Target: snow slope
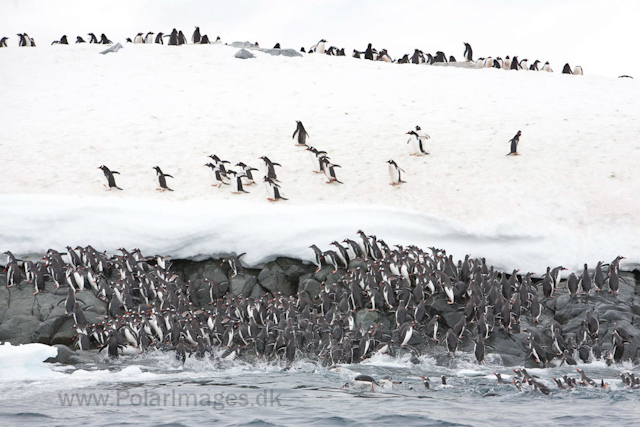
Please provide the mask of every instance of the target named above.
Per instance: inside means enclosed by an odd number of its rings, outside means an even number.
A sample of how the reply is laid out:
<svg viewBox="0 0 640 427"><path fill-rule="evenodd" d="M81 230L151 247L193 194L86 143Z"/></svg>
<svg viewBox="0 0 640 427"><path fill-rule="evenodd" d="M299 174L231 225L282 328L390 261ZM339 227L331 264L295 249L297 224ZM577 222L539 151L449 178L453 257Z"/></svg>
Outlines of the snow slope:
<svg viewBox="0 0 640 427"><path fill-rule="evenodd" d="M97 55L102 46L67 46L1 50L4 87L0 93L0 146L5 158L0 173L0 246L18 253L39 252L51 247L91 243L94 247L112 251L123 245L179 256L199 256L231 251L248 252L247 263L262 263L268 255L283 254L311 259L309 243L325 247L331 240L352 237L359 228L393 243L442 246L457 255L486 256L492 264L534 270L559 263L572 268L625 254L633 266L640 262L640 203L638 199L640 150L639 89L635 80L561 75L560 64L553 64L557 73L474 70L445 67L389 64L313 54L298 58L274 57L257 51L255 59L240 60L233 57L237 49L222 45L176 47L128 44L117 53ZM260 166L263 154L284 166L277 169L283 194L289 201L271 204L262 185L247 188L252 194L238 195L213 187L205 164L213 153L226 160ZM307 153L293 144L294 121L301 119L310 135L309 144L328 152L344 185L326 185L324 177L313 173ZM433 137L427 145L430 156L411 157L405 133L418 124ZM390 187L385 161L393 158L406 172L406 185ZM115 177L123 192L105 192L102 172L96 169L102 163L123 174ZM176 178L168 182L175 192L156 192L155 164ZM507 157L510 137L521 129L520 157Z"/></svg>

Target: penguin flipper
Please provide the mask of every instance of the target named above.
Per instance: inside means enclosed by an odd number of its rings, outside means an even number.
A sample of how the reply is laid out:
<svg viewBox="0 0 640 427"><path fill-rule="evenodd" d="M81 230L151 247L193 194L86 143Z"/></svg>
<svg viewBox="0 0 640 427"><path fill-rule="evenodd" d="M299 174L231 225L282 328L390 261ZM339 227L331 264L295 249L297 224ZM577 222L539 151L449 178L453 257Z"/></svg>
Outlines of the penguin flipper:
<svg viewBox="0 0 640 427"><path fill-rule="evenodd" d="M162 174L166 177L174 178L174 177L168 174Z"/></svg>
<svg viewBox="0 0 640 427"><path fill-rule="evenodd" d="M112 174L119 174L119 175L121 174L117 171L111 171Z"/></svg>
<svg viewBox="0 0 640 427"><path fill-rule="evenodd" d="M298 129L296 129L293 134L292 137L293 140L298 132Z"/></svg>

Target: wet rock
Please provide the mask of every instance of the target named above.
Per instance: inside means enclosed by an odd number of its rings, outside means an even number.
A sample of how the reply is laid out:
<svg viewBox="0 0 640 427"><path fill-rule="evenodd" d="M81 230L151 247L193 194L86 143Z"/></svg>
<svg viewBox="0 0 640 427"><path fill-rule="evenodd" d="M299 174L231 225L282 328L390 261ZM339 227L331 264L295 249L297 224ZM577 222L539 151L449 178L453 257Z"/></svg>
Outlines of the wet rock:
<svg viewBox="0 0 640 427"><path fill-rule="evenodd" d="M52 317L41 323L39 325L33 332L30 338L30 342L40 343L50 345L53 337L59 329L60 329L67 319L67 316L52 316Z"/></svg>
<svg viewBox="0 0 640 427"><path fill-rule="evenodd" d="M54 346L58 349L58 353L56 357L49 358L44 361L46 363L50 363L73 364L82 362L83 358L79 357L75 352L65 345L58 344Z"/></svg>

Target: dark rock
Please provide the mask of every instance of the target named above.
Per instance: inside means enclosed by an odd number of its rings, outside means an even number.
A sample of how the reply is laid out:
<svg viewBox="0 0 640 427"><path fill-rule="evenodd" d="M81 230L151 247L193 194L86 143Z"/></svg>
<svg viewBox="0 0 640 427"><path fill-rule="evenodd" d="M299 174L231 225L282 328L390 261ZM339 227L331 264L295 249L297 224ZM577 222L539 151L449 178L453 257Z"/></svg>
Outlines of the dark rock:
<svg viewBox="0 0 640 427"><path fill-rule="evenodd" d="M318 298L320 294L322 284L316 280L311 277L305 277L300 279L298 288L300 293L305 292L314 300Z"/></svg>
<svg viewBox="0 0 640 427"><path fill-rule="evenodd" d="M33 331L37 329L41 322L36 318L30 315L13 314L9 317L6 317L0 327L0 341L5 341L9 342L13 345L30 343Z"/></svg>
<svg viewBox="0 0 640 427"><path fill-rule="evenodd" d="M234 294L238 296L244 297L248 297L251 293L255 284L257 283L257 279L253 276L246 275L242 274L238 274L238 275L230 279L230 291Z"/></svg>
<svg viewBox="0 0 640 427"><path fill-rule="evenodd" d="M75 353L75 352L65 345L58 344L54 346L58 349L58 353L56 357L49 358L44 361L46 363L51 363L72 364L79 363L84 360Z"/></svg>
<svg viewBox="0 0 640 427"><path fill-rule="evenodd" d="M55 334L62 326L67 319L67 316L53 316L48 319L40 324L33 332L30 338L30 342L40 343L50 345L52 339Z"/></svg>
<svg viewBox="0 0 640 427"><path fill-rule="evenodd" d="M260 285L257 281L253 288L250 295L253 298L260 298L267 294L269 292L264 288Z"/></svg>
<svg viewBox="0 0 640 427"><path fill-rule="evenodd" d="M282 267L275 262L268 262L258 275L258 280L262 286L270 292L273 293L281 292L283 295L288 296L295 295L297 292L296 286L287 278Z"/></svg>

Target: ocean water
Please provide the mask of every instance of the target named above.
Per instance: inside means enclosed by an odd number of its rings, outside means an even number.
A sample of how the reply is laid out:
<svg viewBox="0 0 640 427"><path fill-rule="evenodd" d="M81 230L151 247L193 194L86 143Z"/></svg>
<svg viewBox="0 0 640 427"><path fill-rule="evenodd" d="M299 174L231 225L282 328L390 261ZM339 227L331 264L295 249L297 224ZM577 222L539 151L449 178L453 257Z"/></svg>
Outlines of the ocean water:
<svg viewBox="0 0 640 427"><path fill-rule="evenodd" d="M289 368L275 363L248 364L242 361L222 362L189 358L183 367L170 353L153 352L145 355L128 354L115 361L107 360L104 354L89 351L89 361L76 365L49 365L17 378L0 378L0 425L84 426L89 425L151 425L182 426L214 424L238 426L303 425L388 425L393 423L424 426L471 425L636 426L640 424L640 391L623 386L617 374L621 372L640 372L640 367L627 364L609 367L603 362L577 365L599 384L602 379L609 385L605 388L577 387L570 391L558 389L551 378L565 374L579 378L574 366L527 370L552 389L549 396L525 386L519 392L513 384L498 384L493 372L501 372L505 381L511 382L512 370L497 363L494 355L485 366L473 363L471 354L459 353L456 358L423 356L420 364L411 364L407 357L375 356L361 364L324 367L312 361L298 361ZM357 386L351 380L360 373L376 377L391 376L396 384L382 383L374 388ZM431 389L424 388L420 375L430 378ZM441 385L440 375L447 375L448 386Z"/></svg>

